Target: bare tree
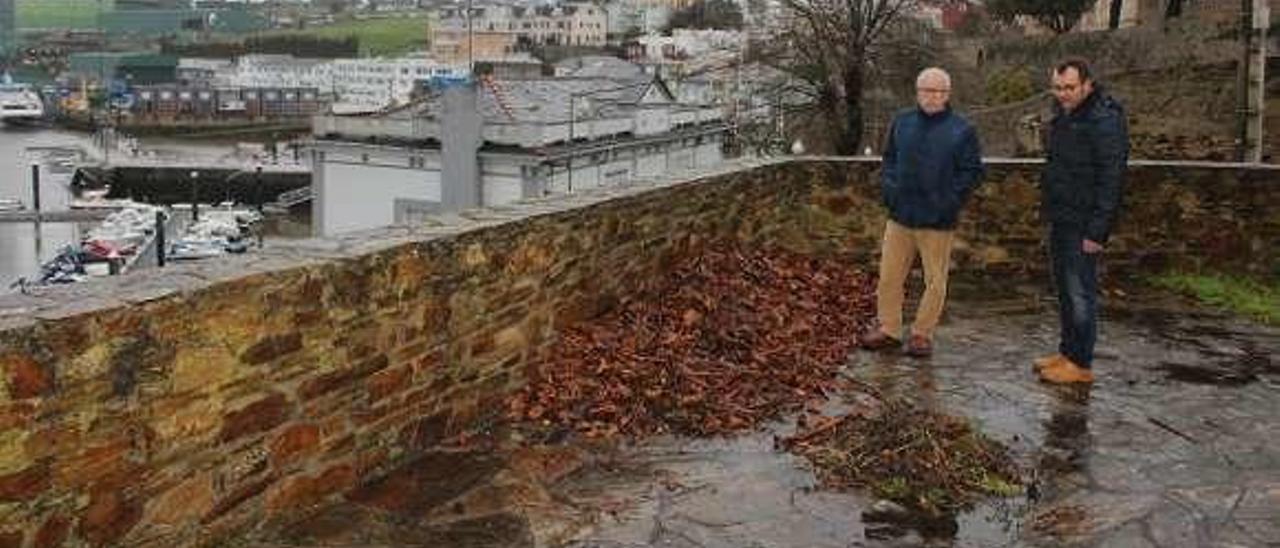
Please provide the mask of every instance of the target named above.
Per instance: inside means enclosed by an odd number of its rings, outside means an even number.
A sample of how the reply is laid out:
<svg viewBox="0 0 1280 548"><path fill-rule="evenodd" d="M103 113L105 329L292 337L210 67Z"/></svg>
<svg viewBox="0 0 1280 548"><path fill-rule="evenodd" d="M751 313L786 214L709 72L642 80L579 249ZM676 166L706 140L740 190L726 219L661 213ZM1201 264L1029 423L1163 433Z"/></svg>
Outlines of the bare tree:
<svg viewBox="0 0 1280 548"><path fill-rule="evenodd" d="M863 99L872 65L893 36L892 29L904 20L908 9L915 5L915 0L782 0L782 7L787 23L782 26L781 35L771 42L775 48L762 52L768 62L791 75L797 85L797 90L810 96L823 120L827 121L835 152L839 154L855 154L859 153L865 121Z"/></svg>

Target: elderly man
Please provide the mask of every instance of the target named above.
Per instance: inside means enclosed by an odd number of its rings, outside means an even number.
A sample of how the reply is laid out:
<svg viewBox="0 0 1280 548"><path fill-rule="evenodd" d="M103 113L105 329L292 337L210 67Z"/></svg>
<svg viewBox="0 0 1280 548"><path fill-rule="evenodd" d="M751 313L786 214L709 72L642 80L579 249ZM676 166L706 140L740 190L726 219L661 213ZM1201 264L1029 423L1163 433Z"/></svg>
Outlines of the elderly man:
<svg viewBox="0 0 1280 548"><path fill-rule="evenodd" d="M1060 340L1058 353L1035 360L1035 367L1043 381L1060 384L1093 382L1092 364L1097 328L1097 262L1109 235L1120 204L1129 148L1126 116L1122 106L1093 81L1089 64L1082 59L1068 59L1058 64L1051 72L1053 94L1056 100L1055 115L1048 128L1046 146L1048 157L1041 179L1043 217L1048 220L1052 271L1059 300Z"/></svg>
<svg viewBox="0 0 1280 548"><path fill-rule="evenodd" d="M866 348L876 350L899 348L901 336L905 280L918 253L923 266L925 286L906 346L906 353L915 357L929 357L933 352L932 336L943 311L954 231L962 208L983 175L979 140L973 127L966 119L952 112L949 103L951 84L949 75L940 68L928 68L917 76L917 106L897 114L888 131L881 174L882 197L889 215L883 238L877 293L878 324L862 335L860 343Z"/></svg>

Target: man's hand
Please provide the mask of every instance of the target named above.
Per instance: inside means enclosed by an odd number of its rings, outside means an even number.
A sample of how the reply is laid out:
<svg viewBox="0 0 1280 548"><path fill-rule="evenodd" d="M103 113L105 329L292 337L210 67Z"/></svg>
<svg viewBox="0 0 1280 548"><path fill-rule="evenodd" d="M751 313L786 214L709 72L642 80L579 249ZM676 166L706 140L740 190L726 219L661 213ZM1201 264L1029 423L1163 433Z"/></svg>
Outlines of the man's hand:
<svg viewBox="0 0 1280 548"><path fill-rule="evenodd" d="M1085 254L1095 254L1100 252L1104 249L1102 245L1092 240L1088 239L1083 239L1082 249Z"/></svg>

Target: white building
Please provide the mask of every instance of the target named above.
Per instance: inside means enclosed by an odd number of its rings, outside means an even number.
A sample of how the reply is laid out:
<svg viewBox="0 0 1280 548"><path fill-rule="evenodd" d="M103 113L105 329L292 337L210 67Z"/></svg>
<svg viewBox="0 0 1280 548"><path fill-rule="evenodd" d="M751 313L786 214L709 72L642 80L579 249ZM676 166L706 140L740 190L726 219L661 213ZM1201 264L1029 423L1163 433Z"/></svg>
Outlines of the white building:
<svg viewBox="0 0 1280 548"><path fill-rule="evenodd" d="M432 47L437 58L466 57L459 49L475 46L477 56L513 52L530 46L551 45L580 46L605 46L609 27L607 11L591 2L567 2L556 6L480 5L472 6L468 20L466 6L446 7L434 12L430 26Z"/></svg>
<svg viewBox="0 0 1280 548"><path fill-rule="evenodd" d="M408 102L414 89L424 82L441 78L462 78L468 75L469 70L465 65L445 64L423 56L396 58L336 59L330 63L329 73L330 79L328 90L334 98L334 112L368 112Z"/></svg>
<svg viewBox="0 0 1280 548"><path fill-rule="evenodd" d="M603 5L608 15L608 32L612 35L620 35L637 31L643 34L661 31L667 25L673 12L672 3L647 0L613 0Z"/></svg>
<svg viewBox="0 0 1280 548"><path fill-rule="evenodd" d="M236 60L184 58L179 61L178 74L180 80L189 84L206 84L214 87L243 88L314 88L341 113L375 112L409 102L414 90L433 80L454 80L469 77L470 67L464 62L443 62L420 53L394 58L303 59L285 55L245 55ZM528 54L510 54L494 57L483 57L476 60L493 65L496 74L539 74L542 63Z"/></svg>
<svg viewBox="0 0 1280 548"><path fill-rule="evenodd" d="M291 55L258 54L240 56L236 62L236 70L231 82L233 86L249 88L301 88L308 87L322 89L327 89L330 80L329 71L330 60L324 59L296 58Z"/></svg>
<svg viewBox="0 0 1280 548"><path fill-rule="evenodd" d="M746 35L740 31L709 29L673 29L670 36L653 33L638 37L637 41L644 49L644 55L651 60L674 59L693 59L705 56L727 52L735 56L739 54L746 42Z"/></svg>
<svg viewBox="0 0 1280 548"><path fill-rule="evenodd" d="M458 85L445 89L417 107L374 117L316 116L313 125L313 223L319 236L413 221L428 213L509 203L526 198L567 193L721 163L726 126L721 108L680 104L662 80L645 76L627 81L608 79L546 79Z"/></svg>
<svg viewBox="0 0 1280 548"><path fill-rule="evenodd" d="M183 82L190 85L205 84L216 87L233 86L233 77L236 71L236 62L230 59L212 58L179 58L176 70L176 76L179 82Z"/></svg>
<svg viewBox="0 0 1280 548"><path fill-rule="evenodd" d="M623 80L632 80L642 78L646 72L642 66L616 57L608 56L597 56L593 55L569 58L556 63L553 68L553 74L557 77L588 78L601 78Z"/></svg>

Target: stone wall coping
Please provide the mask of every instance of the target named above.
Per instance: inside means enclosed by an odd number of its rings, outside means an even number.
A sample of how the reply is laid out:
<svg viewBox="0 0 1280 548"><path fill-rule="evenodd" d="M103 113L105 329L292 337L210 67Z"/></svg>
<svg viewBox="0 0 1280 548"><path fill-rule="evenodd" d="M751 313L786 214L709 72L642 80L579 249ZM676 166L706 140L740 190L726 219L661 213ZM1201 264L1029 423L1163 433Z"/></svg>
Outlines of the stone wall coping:
<svg viewBox="0 0 1280 548"><path fill-rule="evenodd" d="M1131 167L1160 167L1194 169L1223 170L1239 170L1243 169L1257 171L1280 172L1280 164L1271 164L1251 162L1219 162L1197 161L1153 160L1132 159L1127 164ZM788 158L795 161L815 161L878 164L882 161L882 156L831 156L811 155L809 156L795 156ZM983 157L983 163L988 165L1009 166L1042 166L1046 161L1042 158L1000 157Z"/></svg>
<svg viewBox="0 0 1280 548"><path fill-rule="evenodd" d="M482 208L431 216L420 225L410 226L397 225L349 233L327 238L269 241L264 248L249 254L189 263L172 263L162 269L152 268L122 276L97 278L74 284L30 287L27 294L14 292L0 295L0 332L24 328L43 321L52 321L115 308L155 301L178 294L190 294L223 282L315 266L335 261L352 260L407 245L455 237L472 231L504 225L518 220L557 215L591 206L738 172L794 162L796 158L785 157L770 159L738 159L714 167L685 172L676 177L668 176L633 182L626 185L583 190L570 195L558 195L528 200L500 207Z"/></svg>

